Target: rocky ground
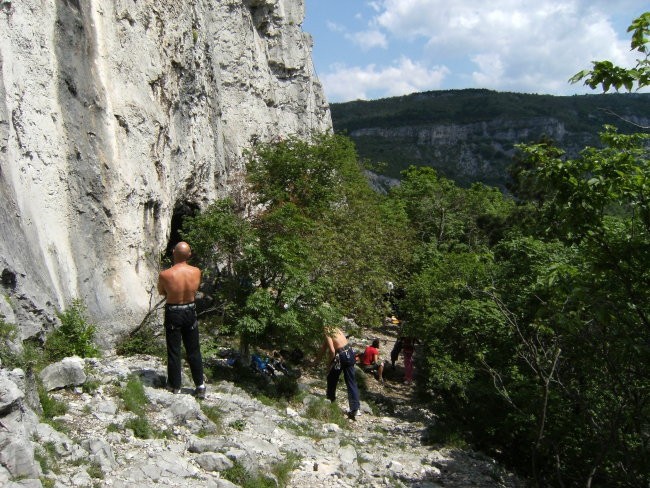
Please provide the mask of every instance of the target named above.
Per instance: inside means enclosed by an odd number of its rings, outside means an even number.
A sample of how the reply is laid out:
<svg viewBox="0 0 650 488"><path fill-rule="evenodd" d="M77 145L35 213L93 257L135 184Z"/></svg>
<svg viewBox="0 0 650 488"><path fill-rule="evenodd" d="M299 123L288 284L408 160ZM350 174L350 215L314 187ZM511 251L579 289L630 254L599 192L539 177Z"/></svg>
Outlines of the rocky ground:
<svg viewBox="0 0 650 488"><path fill-rule="evenodd" d="M323 370L306 368L299 380L301 392L299 402L287 403L254 396L237 385L237 377L209 382L206 399L197 401L191 394L188 378L182 394L176 395L164 390L165 368L160 358L144 356L70 359L46 368L41 375L50 397L67 406L67 411L45 424L29 405L28 381L20 370L0 370L0 487L155 487L307 486L334 487L372 486L447 487L516 487L524 485L491 459L475 452L422 444L428 412L413 400L410 387L401 383L401 369L387 369L384 385L369 377L363 378L362 415L354 422L342 416L328 417L332 411L324 397ZM129 378L138 377L145 386L146 405L140 415L128 410L123 397ZM348 410L345 389L341 378L337 403L342 411ZM382 350L387 358L394 339L390 333L382 333ZM143 438L138 420L144 418L151 431ZM360 346L369 338L351 339ZM312 412L320 410L328 414L320 418Z"/></svg>

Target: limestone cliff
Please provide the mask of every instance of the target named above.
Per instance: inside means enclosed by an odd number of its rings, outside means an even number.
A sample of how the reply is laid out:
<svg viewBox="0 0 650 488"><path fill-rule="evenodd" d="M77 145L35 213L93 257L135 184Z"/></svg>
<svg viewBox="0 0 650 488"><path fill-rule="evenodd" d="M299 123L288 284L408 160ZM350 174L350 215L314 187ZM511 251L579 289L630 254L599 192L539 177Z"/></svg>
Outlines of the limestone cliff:
<svg viewBox="0 0 650 488"><path fill-rule="evenodd" d="M157 275L159 255L168 242L174 210L182 207L201 208L215 198L240 191L243 152L254 140L267 140L287 134L307 135L332 128L329 109L311 63L311 37L300 29L304 15L304 0L195 0L187 2L168 0L0 0L0 200L3 210L0 216L1 313L6 321L18 323L23 338L39 333L44 324L55 322L55 312L77 297L85 300L106 344L117 334L137 324L148 307Z"/></svg>

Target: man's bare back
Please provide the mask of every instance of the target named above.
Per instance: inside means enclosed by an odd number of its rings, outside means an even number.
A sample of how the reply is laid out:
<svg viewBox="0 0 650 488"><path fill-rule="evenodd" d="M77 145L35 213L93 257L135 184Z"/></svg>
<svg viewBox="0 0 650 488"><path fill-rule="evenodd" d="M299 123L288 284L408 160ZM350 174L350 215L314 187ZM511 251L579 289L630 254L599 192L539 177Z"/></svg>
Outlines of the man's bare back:
<svg viewBox="0 0 650 488"><path fill-rule="evenodd" d="M340 329L336 328L330 331L326 329L325 338L325 342L323 347L329 350L330 358L333 358L337 350L343 347L348 344L347 339L344 334Z"/></svg>
<svg viewBox="0 0 650 488"><path fill-rule="evenodd" d="M161 272L158 281L158 290L160 294L165 296L168 304L184 304L194 302L201 280L201 272L199 268L190 265L186 262L192 254L187 243L179 243L174 249L173 256L175 264L170 268Z"/></svg>

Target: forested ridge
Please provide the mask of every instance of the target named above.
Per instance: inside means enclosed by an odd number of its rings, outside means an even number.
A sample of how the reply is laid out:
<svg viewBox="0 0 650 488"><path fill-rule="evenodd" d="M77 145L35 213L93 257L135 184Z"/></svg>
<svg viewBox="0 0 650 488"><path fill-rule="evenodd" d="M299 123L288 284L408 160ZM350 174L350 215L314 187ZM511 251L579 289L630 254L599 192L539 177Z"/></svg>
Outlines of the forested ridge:
<svg viewBox="0 0 650 488"><path fill-rule="evenodd" d="M393 128L408 125L451 123L462 124L488 121L506 117L510 119L524 119L532 117L554 117L564 122L569 130L598 132L608 113L614 113L624 117L647 116L650 106L650 93L618 93L563 96L492 91L487 89L461 89L454 90L421 92L403 96L372 100L363 100L332 104L331 108L335 130L342 132L371 127ZM624 126L626 133L634 130L633 126Z"/></svg>
<svg viewBox="0 0 650 488"><path fill-rule="evenodd" d="M347 135L354 141L360 157L373 163L373 170L382 175L397 179L401 178L400 173L412 164L433 167L442 175L466 187L477 181L506 189L509 181L507 169L516 153L515 146L520 143L533 143L543 139L553 141L571 157L576 157L585 146L600 146L599 133L605 124L616 124L622 133L634 133L639 125L650 125L650 93L617 93L561 96L499 92L483 89L466 89L416 93L404 96L383 99L332 104L331 109L335 132Z"/></svg>

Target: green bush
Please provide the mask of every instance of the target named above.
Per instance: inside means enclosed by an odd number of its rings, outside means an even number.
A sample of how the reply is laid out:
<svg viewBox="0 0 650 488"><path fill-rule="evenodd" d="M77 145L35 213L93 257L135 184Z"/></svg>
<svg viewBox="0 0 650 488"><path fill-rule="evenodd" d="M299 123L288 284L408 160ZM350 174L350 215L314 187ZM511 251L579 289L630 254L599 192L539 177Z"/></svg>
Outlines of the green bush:
<svg viewBox="0 0 650 488"><path fill-rule="evenodd" d="M3 319L0 318L0 361L2 361L2 365L8 368L16 366L16 354L10 349L9 344L15 340L17 336L17 329L15 325L6 323Z"/></svg>
<svg viewBox="0 0 650 488"><path fill-rule="evenodd" d="M125 427L133 430L135 436L141 439L148 439L153 437L153 430L147 418L143 414L130 419L125 422Z"/></svg>
<svg viewBox="0 0 650 488"><path fill-rule="evenodd" d="M96 325L88 323L85 306L81 300L75 299L70 306L64 311L58 313L57 315L61 322L61 326L48 335L44 346L45 358L50 362L54 362L70 356L89 357L98 357L99 351L94 342L94 337L96 330Z"/></svg>
<svg viewBox="0 0 650 488"><path fill-rule="evenodd" d="M160 337L156 335L154 327L147 322L146 324L119 341L116 348L116 354L124 356L130 356L138 354L145 354L162 358L166 357L166 346L164 340Z"/></svg>
<svg viewBox="0 0 650 488"><path fill-rule="evenodd" d="M244 466L237 462L235 462L233 466L221 472L223 478L244 488L276 488L276 483L273 479L247 470Z"/></svg>
<svg viewBox="0 0 650 488"><path fill-rule="evenodd" d="M68 410L68 406L63 402L57 400L50 396L48 392L42 387L39 387L38 390L39 398L43 412L43 419L50 420L57 416L64 415Z"/></svg>
<svg viewBox="0 0 650 488"><path fill-rule="evenodd" d="M144 415L144 407L148 404L148 400L144 391L144 388L140 379L134 376L130 376L124 388L121 389L120 393L120 397L124 403L126 409L138 415Z"/></svg>

